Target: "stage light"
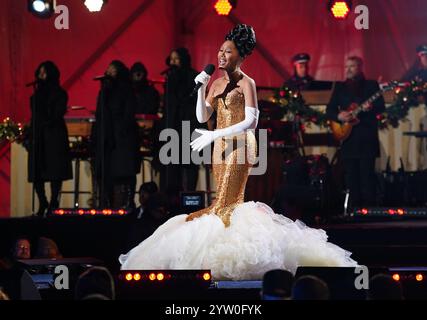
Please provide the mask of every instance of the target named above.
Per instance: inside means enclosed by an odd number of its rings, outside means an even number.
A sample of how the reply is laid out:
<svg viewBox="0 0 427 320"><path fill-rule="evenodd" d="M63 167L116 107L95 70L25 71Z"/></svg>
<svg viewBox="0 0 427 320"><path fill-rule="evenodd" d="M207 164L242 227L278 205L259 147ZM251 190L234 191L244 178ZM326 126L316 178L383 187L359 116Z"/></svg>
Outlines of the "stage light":
<svg viewBox="0 0 427 320"><path fill-rule="evenodd" d="M90 12L97 12L101 11L101 10L103 6L107 1L108 0L84 0L84 4Z"/></svg>
<svg viewBox="0 0 427 320"><path fill-rule="evenodd" d="M416 278L416 280L420 282L423 281L423 275L421 274L417 274L415 278Z"/></svg>
<svg viewBox="0 0 427 320"><path fill-rule="evenodd" d="M56 2L55 0L28 0L28 10L34 15L40 18L48 18L52 16L54 12L55 8Z"/></svg>
<svg viewBox="0 0 427 320"><path fill-rule="evenodd" d="M214 6L214 8L216 11L218 15L221 15L225 16L229 15L232 9L236 7L237 1L227 0L217 0Z"/></svg>
<svg viewBox="0 0 427 320"><path fill-rule="evenodd" d="M129 281L133 280L137 281L141 280L147 282L169 282L192 281L205 284L211 281L212 277L210 271L206 270L137 270L127 270L119 274L119 279L123 279Z"/></svg>
<svg viewBox="0 0 427 320"><path fill-rule="evenodd" d="M163 273L159 273L158 275L157 273L157 280L160 281L164 280L164 274Z"/></svg>
<svg viewBox="0 0 427 320"><path fill-rule="evenodd" d="M44 2L40 0L35 0L37 1L33 1L32 6L35 11L40 13L44 11L46 8L45 4Z"/></svg>
<svg viewBox="0 0 427 320"><path fill-rule="evenodd" d="M385 207L371 207L369 208L357 208L353 211L352 216L366 219L367 218L379 218L379 217L391 219L417 218L421 218L425 219L427 216L427 207L409 208L405 208L399 207L395 208Z"/></svg>
<svg viewBox="0 0 427 320"><path fill-rule="evenodd" d="M106 209L99 210L93 209L77 209L73 208L71 209L57 209L53 211L53 215L68 216L119 216L123 216L127 215L128 211L123 209L118 210Z"/></svg>
<svg viewBox="0 0 427 320"><path fill-rule="evenodd" d="M205 281L209 281L211 278L211 277L210 273L207 272L203 274L203 278Z"/></svg>
<svg viewBox="0 0 427 320"><path fill-rule="evenodd" d="M393 280L398 281L400 281L400 275L396 273L392 275Z"/></svg>
<svg viewBox="0 0 427 320"><path fill-rule="evenodd" d="M328 9L331 13L336 19L346 19L350 12L352 7L352 2L351 0L339 1L333 0L335 1L330 0L328 4Z"/></svg>

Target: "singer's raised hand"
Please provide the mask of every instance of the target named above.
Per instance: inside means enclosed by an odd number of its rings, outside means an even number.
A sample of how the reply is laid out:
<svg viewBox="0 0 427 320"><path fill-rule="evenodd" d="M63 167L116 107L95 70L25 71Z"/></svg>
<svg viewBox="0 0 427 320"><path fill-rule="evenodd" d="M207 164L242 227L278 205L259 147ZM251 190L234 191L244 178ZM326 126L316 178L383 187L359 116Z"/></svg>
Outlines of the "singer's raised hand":
<svg viewBox="0 0 427 320"><path fill-rule="evenodd" d="M209 75L204 71L203 71L199 74L198 74L194 80L196 84L198 83L202 83L202 84L201 88L205 90L210 80L211 76Z"/></svg>

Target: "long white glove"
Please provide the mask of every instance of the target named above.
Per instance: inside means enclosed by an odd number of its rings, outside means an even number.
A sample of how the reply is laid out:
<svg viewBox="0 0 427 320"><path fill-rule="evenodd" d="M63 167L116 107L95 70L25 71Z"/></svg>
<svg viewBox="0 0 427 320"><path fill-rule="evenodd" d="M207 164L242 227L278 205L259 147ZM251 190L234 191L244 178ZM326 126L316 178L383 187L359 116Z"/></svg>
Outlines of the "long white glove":
<svg viewBox="0 0 427 320"><path fill-rule="evenodd" d="M199 89L198 91L198 95L196 109L196 116L199 123L204 123L208 121L211 116L213 112L213 109L210 104L206 101L205 97L206 91L207 86L210 80L211 76L209 75L204 71L203 71L194 79L195 83L199 82L203 84Z"/></svg>
<svg viewBox="0 0 427 320"><path fill-rule="evenodd" d="M232 136L240 134L244 132L249 129L255 129L258 123L259 111L257 108L249 107L245 107L245 119L238 123L230 126L226 128L218 129L214 131L199 129L194 130L202 135L201 136L192 141L190 144L193 150L198 151L198 152L218 138L226 136Z"/></svg>

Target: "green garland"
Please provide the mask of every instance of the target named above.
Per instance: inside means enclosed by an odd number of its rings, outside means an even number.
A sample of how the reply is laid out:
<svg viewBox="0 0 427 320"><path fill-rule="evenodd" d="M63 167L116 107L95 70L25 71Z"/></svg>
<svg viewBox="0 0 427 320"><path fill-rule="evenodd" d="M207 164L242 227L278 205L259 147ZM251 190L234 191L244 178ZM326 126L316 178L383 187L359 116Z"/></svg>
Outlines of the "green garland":
<svg viewBox="0 0 427 320"><path fill-rule="evenodd" d="M272 102L278 105L283 111L283 116L287 116L293 119L299 117L304 123L308 124L312 123L321 126L327 126L327 121L326 114L315 109L307 105L304 100L302 96L299 92L294 92L290 90L286 87L283 87L275 91L275 93Z"/></svg>
<svg viewBox="0 0 427 320"><path fill-rule="evenodd" d="M405 121L410 109L418 107L422 104L426 102L424 97L427 97L427 83L423 82L412 81L406 86L395 89L396 97L394 102L385 111L385 112L377 116L379 122L379 126L382 130L392 125L393 128L398 128L400 121Z"/></svg>
<svg viewBox="0 0 427 320"><path fill-rule="evenodd" d="M16 123L13 121L8 117L6 117L0 124L0 143L2 143L7 140L10 142L12 142L16 141L20 143L22 142L24 135L25 137L26 126L24 126L20 123Z"/></svg>
<svg viewBox="0 0 427 320"><path fill-rule="evenodd" d="M396 96L395 100L391 106L387 107L384 113L377 116L379 126L382 130L390 126L397 128L400 122L405 120L411 108L419 107L421 103L424 103L423 99L427 96L427 83L413 81L403 88L400 87L395 90ZM293 119L298 116L306 124L315 124L322 127L328 127L328 121L325 113L314 109L306 104L302 96L299 92L294 92L285 87L281 87L275 91L272 102L282 109L283 116L287 116Z"/></svg>

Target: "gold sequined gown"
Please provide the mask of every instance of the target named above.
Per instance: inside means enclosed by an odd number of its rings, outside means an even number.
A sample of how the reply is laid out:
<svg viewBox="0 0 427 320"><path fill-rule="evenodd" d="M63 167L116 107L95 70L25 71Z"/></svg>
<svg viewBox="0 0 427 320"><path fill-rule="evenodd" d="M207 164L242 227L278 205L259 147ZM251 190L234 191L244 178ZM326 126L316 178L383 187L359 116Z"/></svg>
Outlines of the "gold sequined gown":
<svg viewBox="0 0 427 320"><path fill-rule="evenodd" d="M276 213L266 204L252 201L244 202L244 191L249 172L256 154L256 141L253 132L249 131L232 138L215 140L212 160L214 176L217 186L216 199L210 207L189 215L184 214L173 217L161 226L148 238L127 253L119 257L122 270L203 269L210 269L214 279L233 280L261 280L265 272L274 269L285 269L295 273L299 266L324 266L347 267L357 265L356 261L350 258L351 253L329 242L325 231L308 227L300 221L294 221ZM244 96L235 89L224 98L214 98L212 105L217 112L217 128L223 128L244 120Z"/></svg>
<svg viewBox="0 0 427 320"><path fill-rule="evenodd" d="M206 214L215 214L221 218L225 226L229 226L232 213L236 206L244 202L244 198L245 188L251 166L255 163L257 146L255 137L253 131L249 131L233 137L225 137L217 139L214 143L214 147L212 161L213 172L217 190L216 193L216 198L211 206L193 213L187 217L187 222ZM214 97L212 105L217 114L217 128L220 129L228 127L245 120L245 114L244 95L235 89L228 93L225 99L218 97Z"/></svg>

